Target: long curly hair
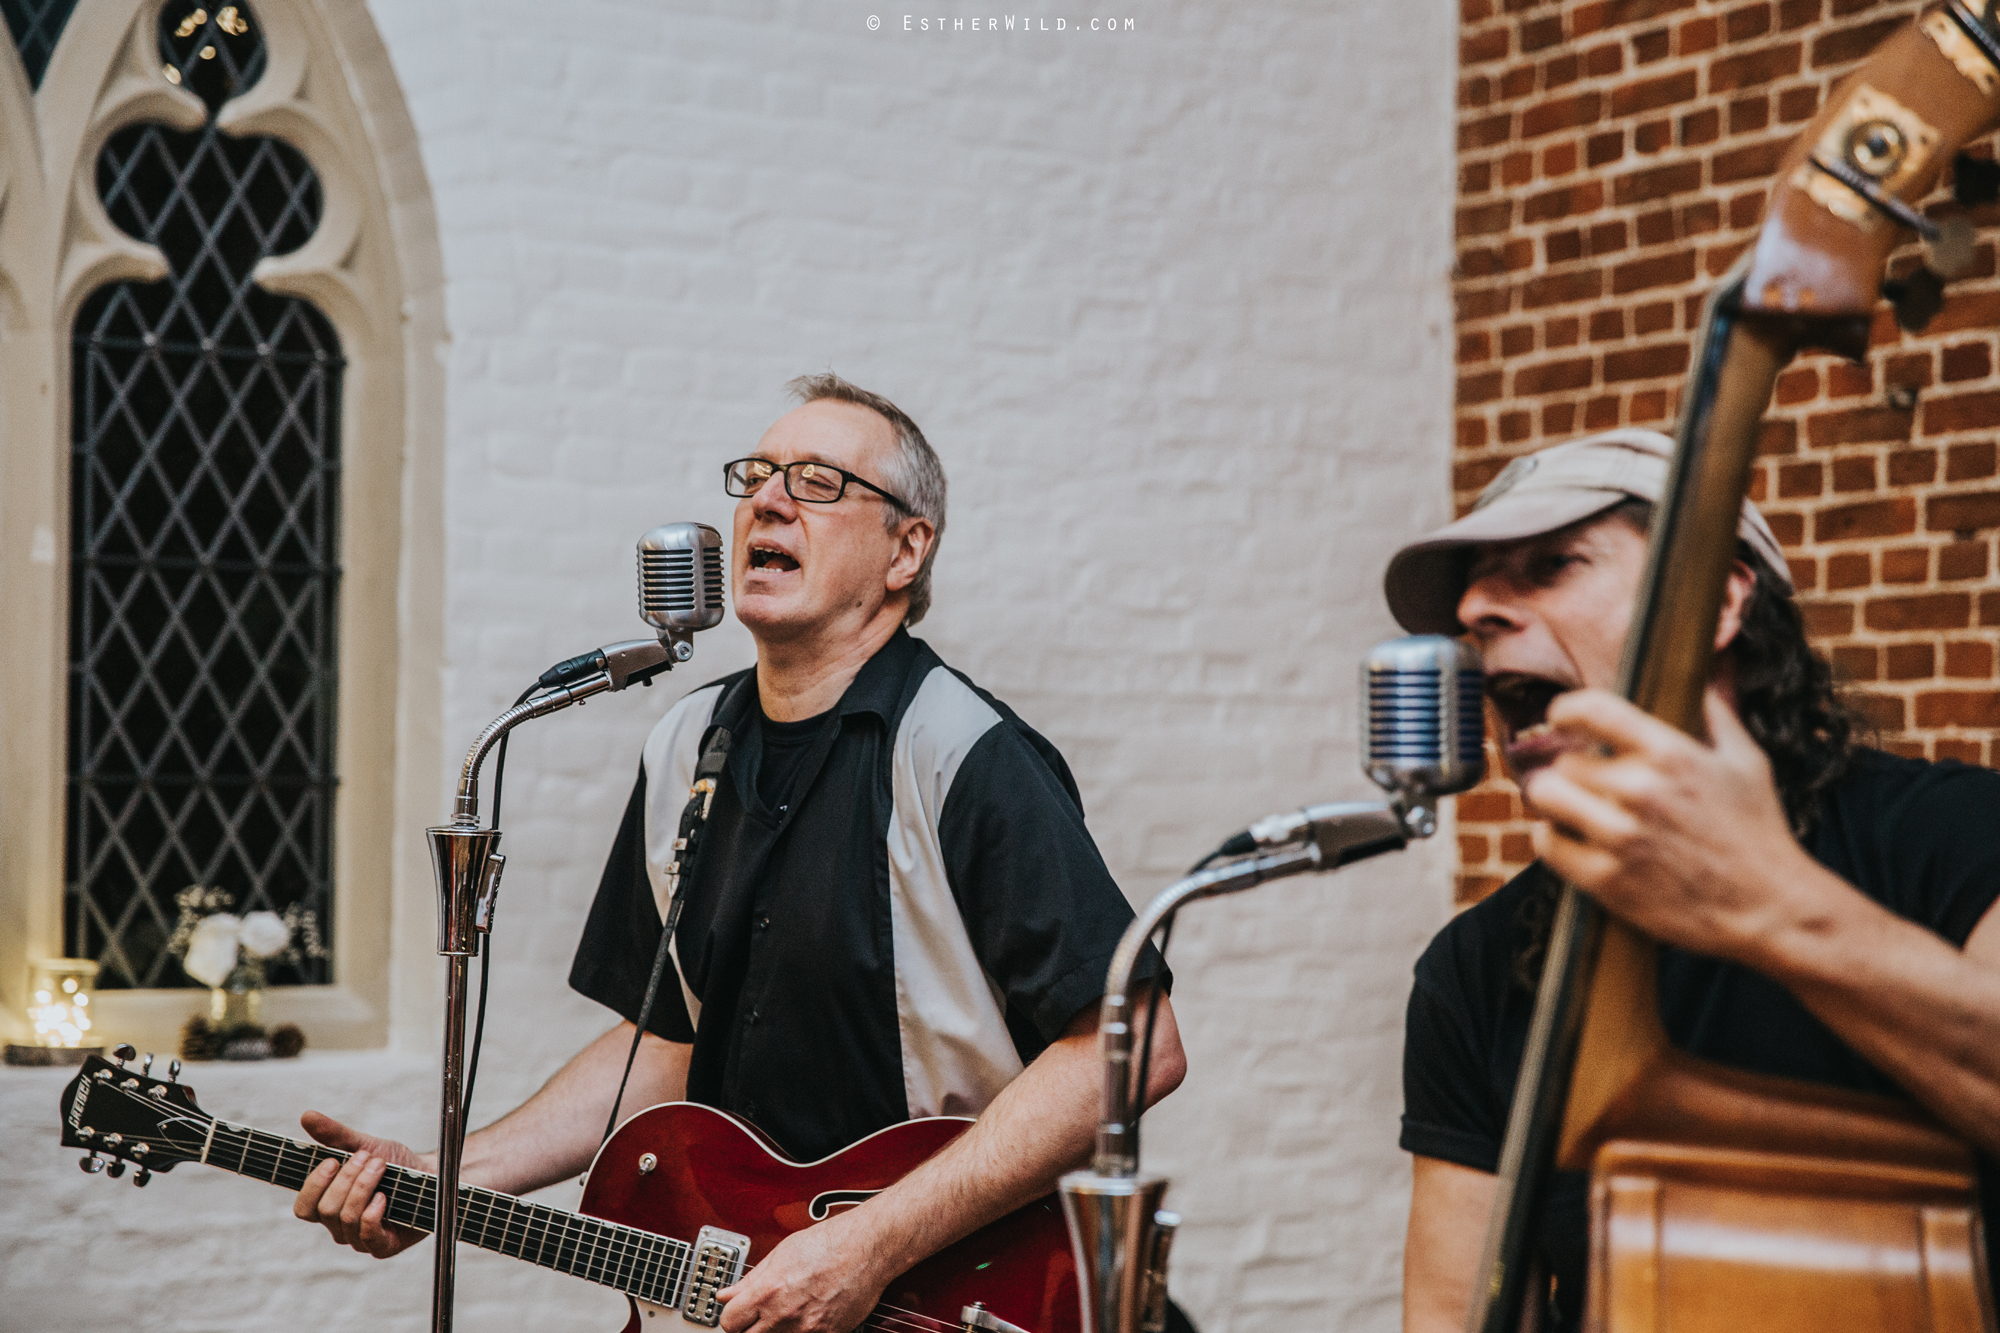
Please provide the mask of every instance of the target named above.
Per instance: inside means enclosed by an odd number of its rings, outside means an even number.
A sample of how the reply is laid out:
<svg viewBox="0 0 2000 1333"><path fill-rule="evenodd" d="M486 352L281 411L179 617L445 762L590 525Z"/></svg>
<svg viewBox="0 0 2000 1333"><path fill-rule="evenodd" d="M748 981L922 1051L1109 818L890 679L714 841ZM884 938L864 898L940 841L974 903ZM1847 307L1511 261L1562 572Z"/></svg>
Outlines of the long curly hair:
<svg viewBox="0 0 2000 1333"><path fill-rule="evenodd" d="M1738 541L1737 554L1752 570L1756 580L1738 633L1723 653L1733 666L1739 716L1770 762L1779 797L1795 835L1803 842L1817 821L1819 794L1848 768L1856 745L1857 717L1844 702L1832 667L1808 642L1802 613L1786 581L1745 542ZM1516 961L1516 980L1532 992L1538 982L1560 885L1554 875L1540 875L1519 909L1528 942ZM1606 511L1643 532L1649 529L1654 505L1634 497Z"/></svg>

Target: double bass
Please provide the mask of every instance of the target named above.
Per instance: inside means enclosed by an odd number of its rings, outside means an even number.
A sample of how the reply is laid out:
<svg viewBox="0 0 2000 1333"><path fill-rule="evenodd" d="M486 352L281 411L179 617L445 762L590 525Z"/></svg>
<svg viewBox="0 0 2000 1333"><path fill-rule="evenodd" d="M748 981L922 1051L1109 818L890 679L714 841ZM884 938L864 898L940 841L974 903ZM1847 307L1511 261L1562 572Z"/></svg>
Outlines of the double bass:
<svg viewBox="0 0 2000 1333"><path fill-rule="evenodd" d="M1589 1171L1591 1180L1586 1327L1597 1333L1754 1329L1767 1333L1873 1328L1950 1333L1996 1333L1973 1156L1967 1145L1918 1108L1901 1102L1725 1068L1673 1048L1659 1020L1655 944L1566 886L1557 910L1507 1132L1467 1333L1510 1333L1523 1324L1531 1227L1552 1169ZM1803 349L1864 356L1890 252L1914 231L1927 243L1927 265L1894 289L1902 322L1916 327L1936 308L1944 281L1971 266L1969 227L1936 223L1915 208L1963 144L2000 122L2000 0L1979 11L1945 0L1887 38L1833 93L1783 158L1760 237L1708 298L1692 378L1684 392L1667 492L1654 514L1647 564L1619 676L1622 694L1653 715L1700 737L1713 642L1763 419L1779 371Z"/></svg>

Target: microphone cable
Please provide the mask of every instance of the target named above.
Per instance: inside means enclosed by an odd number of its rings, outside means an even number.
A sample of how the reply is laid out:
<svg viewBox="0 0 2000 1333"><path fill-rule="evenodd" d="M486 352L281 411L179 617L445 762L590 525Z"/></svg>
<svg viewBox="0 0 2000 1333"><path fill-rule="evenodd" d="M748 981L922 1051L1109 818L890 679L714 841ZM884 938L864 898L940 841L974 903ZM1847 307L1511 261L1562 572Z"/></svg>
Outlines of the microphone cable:
<svg viewBox="0 0 2000 1333"><path fill-rule="evenodd" d="M1151 988L1146 1011L1138 1070L1138 1081L1133 1103L1131 1135L1134 1154L1139 1151L1139 1127L1147 1106L1147 1091L1155 1025L1160 999L1164 989L1166 956L1178 912L1165 918L1158 929L1156 949L1162 964L1162 973ZM1241 855L1244 849L1237 845L1248 838L1248 834L1237 834L1196 863L1188 873L1196 874L1226 855ZM1252 838L1248 850L1254 850L1255 844Z"/></svg>
<svg viewBox="0 0 2000 1333"><path fill-rule="evenodd" d="M462 1124L470 1125L470 1115L479 1064L489 990L492 955L491 929L481 951L479 985L471 1048L462 1103ZM510 733L502 736L496 753L493 786L491 828L498 829L501 813L505 763ZM516 707L525 702L543 686L539 679L515 700Z"/></svg>
<svg viewBox="0 0 2000 1333"><path fill-rule="evenodd" d="M1159 928L1157 948L1162 964L1162 972L1151 988L1146 1011L1138 1070L1138 1082L1133 1104L1131 1132L1132 1147L1135 1157L1139 1150L1140 1123L1147 1106L1147 1094L1155 1021L1165 981L1165 956L1173 932L1174 918L1170 916Z"/></svg>

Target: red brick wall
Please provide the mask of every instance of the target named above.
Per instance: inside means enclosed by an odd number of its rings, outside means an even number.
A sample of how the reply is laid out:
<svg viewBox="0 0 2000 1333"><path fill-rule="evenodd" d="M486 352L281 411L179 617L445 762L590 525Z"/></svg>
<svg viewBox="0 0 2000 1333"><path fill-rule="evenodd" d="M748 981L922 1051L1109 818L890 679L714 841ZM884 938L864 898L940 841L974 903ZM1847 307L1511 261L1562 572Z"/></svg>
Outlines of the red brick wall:
<svg viewBox="0 0 2000 1333"><path fill-rule="evenodd" d="M1461 0L1457 321L1459 367L1455 495L1462 510L1511 457L1598 429L1638 424L1670 431L1703 294L1755 236L1777 158L1839 78L1920 7L1909 0L1769 0L1724 4L1682 0ZM1778 387L1753 491L1788 551L1815 639L1835 660L1888 749L2000 765L1999 598L1992 547L2000 513L1995 451L2000 395L1994 355L2000 297L1989 230L1974 275L1952 285L1947 306L1922 337L1901 333L1883 308L1866 365L1813 356L1788 369ZM1531 857L1517 794L1496 781L1459 800L1462 901L1482 896ZM1939 215L1954 208L1942 190L1929 203Z"/></svg>

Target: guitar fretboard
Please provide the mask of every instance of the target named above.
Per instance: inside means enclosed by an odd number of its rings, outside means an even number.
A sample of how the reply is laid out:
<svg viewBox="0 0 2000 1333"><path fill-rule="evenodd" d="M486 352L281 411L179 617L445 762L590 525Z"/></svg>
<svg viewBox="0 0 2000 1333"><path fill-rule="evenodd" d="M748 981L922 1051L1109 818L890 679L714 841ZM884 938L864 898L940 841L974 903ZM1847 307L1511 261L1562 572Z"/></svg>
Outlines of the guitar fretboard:
<svg viewBox="0 0 2000 1333"><path fill-rule="evenodd" d="M682 1292L691 1246L684 1241L529 1202L502 1193L461 1185L459 1192L459 1240L611 1287L654 1304L674 1306ZM326 1159L349 1160L347 1153L216 1120L200 1154L201 1162L293 1190L300 1189L313 1169ZM378 1188L387 1198L386 1219L414 1230L435 1231L438 1177L392 1165L386 1169Z"/></svg>

